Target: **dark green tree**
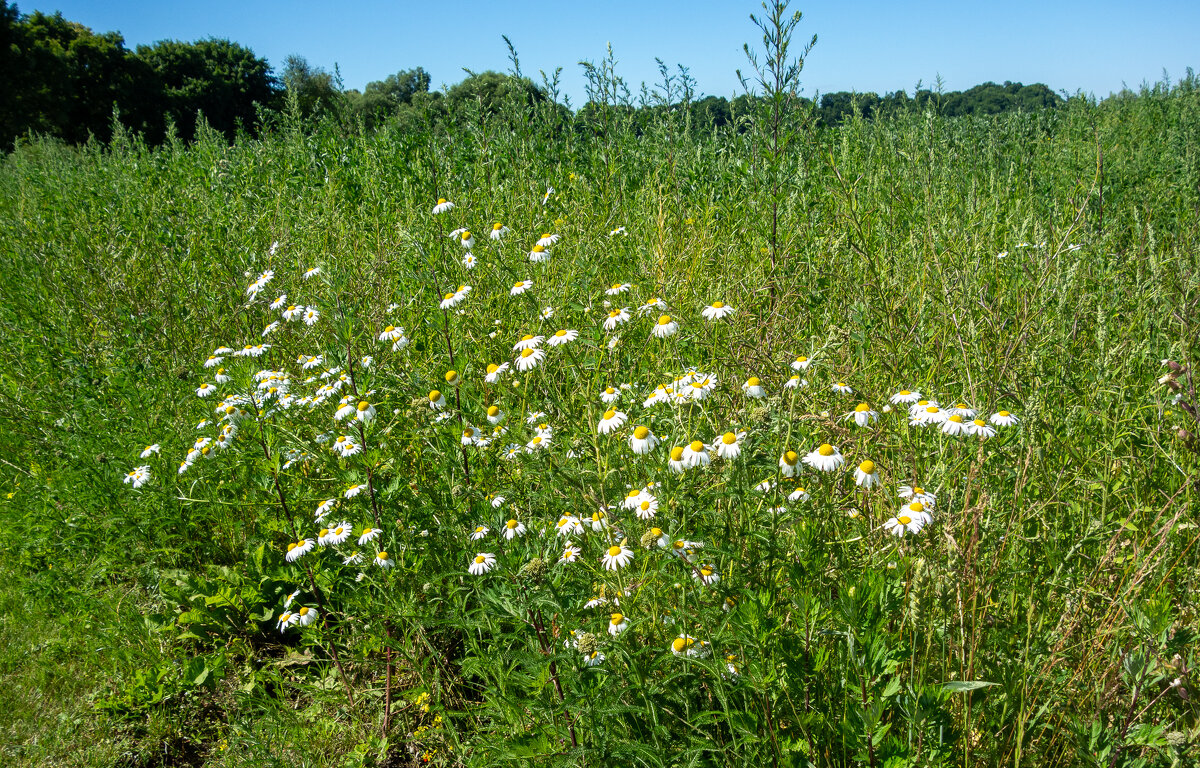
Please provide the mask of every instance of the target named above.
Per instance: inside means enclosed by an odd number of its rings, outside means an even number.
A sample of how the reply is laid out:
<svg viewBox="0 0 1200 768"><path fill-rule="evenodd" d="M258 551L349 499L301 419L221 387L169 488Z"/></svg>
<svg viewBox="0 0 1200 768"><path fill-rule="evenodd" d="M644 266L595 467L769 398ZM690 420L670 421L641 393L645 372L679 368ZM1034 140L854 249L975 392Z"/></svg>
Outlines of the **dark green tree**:
<svg viewBox="0 0 1200 768"><path fill-rule="evenodd" d="M278 108L280 92L278 82L266 60L258 57L249 49L227 40L213 38L195 42L161 41L151 46L137 46L137 57L149 66L162 88L163 112L173 121L180 136L187 141L195 136L197 113L202 113L209 124L232 141L240 127L252 134L257 132L257 105Z"/></svg>

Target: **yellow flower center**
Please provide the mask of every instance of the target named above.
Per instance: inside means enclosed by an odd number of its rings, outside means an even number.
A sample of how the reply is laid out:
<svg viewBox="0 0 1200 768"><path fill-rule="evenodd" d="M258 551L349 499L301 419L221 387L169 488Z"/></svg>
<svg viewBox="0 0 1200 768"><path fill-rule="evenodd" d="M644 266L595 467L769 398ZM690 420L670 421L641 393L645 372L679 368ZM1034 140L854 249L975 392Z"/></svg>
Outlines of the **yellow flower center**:
<svg viewBox="0 0 1200 768"><path fill-rule="evenodd" d="M648 511L652 505L650 501L643 501L639 507L644 511Z"/></svg>
<svg viewBox="0 0 1200 768"><path fill-rule="evenodd" d="M909 506L909 510L915 513L923 512L924 508L924 503L917 501L913 501Z"/></svg>
<svg viewBox="0 0 1200 768"><path fill-rule="evenodd" d="M359 401L357 408L358 411L367 411L370 407L369 403L365 401Z"/></svg>
<svg viewBox="0 0 1200 768"><path fill-rule="evenodd" d="M603 416L603 420L610 420L614 419L616 414L615 410L611 409L606 411Z"/></svg>
<svg viewBox="0 0 1200 768"><path fill-rule="evenodd" d="M829 444L822 444L818 449L818 453L822 456L829 456L833 455L834 451L833 447Z"/></svg>
<svg viewBox="0 0 1200 768"><path fill-rule="evenodd" d="M518 288L519 289L524 287L525 286L525 282L523 281L519 281L514 284L514 288Z"/></svg>
<svg viewBox="0 0 1200 768"><path fill-rule="evenodd" d="M923 407L928 405L929 401L927 400L921 400L916 404L919 406Z"/></svg>
<svg viewBox="0 0 1200 768"><path fill-rule="evenodd" d="M294 549L300 545L297 543L289 543L287 549L288 552L290 552Z"/></svg>
<svg viewBox="0 0 1200 768"><path fill-rule="evenodd" d="M482 555L477 555L473 561L477 564L482 564L487 559Z"/></svg>
<svg viewBox="0 0 1200 768"><path fill-rule="evenodd" d="M655 527L650 529L651 534L656 537L661 537L663 531L659 528Z"/></svg>
<svg viewBox="0 0 1200 768"><path fill-rule="evenodd" d="M447 383L454 383L458 378L458 373L454 370L450 370L446 372L444 377Z"/></svg>
<svg viewBox="0 0 1200 768"><path fill-rule="evenodd" d="M519 524L516 519L511 519L506 522L506 527L511 530L516 528Z"/></svg>
<svg viewBox="0 0 1200 768"><path fill-rule="evenodd" d="M534 445L539 445L541 442L543 438L541 436L537 436L532 439L531 443Z"/></svg>
<svg viewBox="0 0 1200 768"><path fill-rule="evenodd" d="M493 405L487 409L488 416L492 417L496 417L500 412L499 406Z"/></svg>
<svg viewBox="0 0 1200 768"><path fill-rule="evenodd" d="M862 462L859 466L859 470L865 474L869 475L874 473L875 469L875 466L873 462L869 460Z"/></svg>
<svg viewBox="0 0 1200 768"><path fill-rule="evenodd" d="M468 428L464 430L463 435L464 438L474 438L475 432L472 428Z"/></svg>
<svg viewBox="0 0 1200 768"><path fill-rule="evenodd" d="M368 528L364 528L363 535L368 535L372 533L374 529L368 527Z"/></svg>
<svg viewBox="0 0 1200 768"><path fill-rule="evenodd" d="M552 235L549 233L543 233L542 232L540 240L541 239L549 238Z"/></svg>
<svg viewBox="0 0 1200 768"><path fill-rule="evenodd" d="M431 402L435 402L441 399L441 392L435 389L430 392L428 397Z"/></svg>
<svg viewBox="0 0 1200 768"><path fill-rule="evenodd" d="M808 358L805 356L799 356L796 358L796 362L801 363L807 362Z"/></svg>
<svg viewBox="0 0 1200 768"><path fill-rule="evenodd" d="M704 450L704 445L700 440L696 440L691 442L689 446L693 452L698 453Z"/></svg>
<svg viewBox="0 0 1200 768"><path fill-rule="evenodd" d="M309 608L305 607L302 607L298 610L297 614L301 616L306 616L309 612Z"/></svg>
<svg viewBox="0 0 1200 768"><path fill-rule="evenodd" d="M978 427L982 427L986 425L985 421L981 419L975 419L974 421L973 419L973 424Z"/></svg>
<svg viewBox="0 0 1200 768"><path fill-rule="evenodd" d="M748 387L757 387L761 384L759 378L755 377L750 377L746 383Z"/></svg>
<svg viewBox="0 0 1200 768"><path fill-rule="evenodd" d="M487 373L490 374L495 373L500 367L496 364L488 364L487 369Z"/></svg>
<svg viewBox="0 0 1200 768"><path fill-rule="evenodd" d="M675 639L671 645L676 653L681 653L695 642L692 639L680 637Z"/></svg>
<svg viewBox="0 0 1200 768"><path fill-rule="evenodd" d="M668 325L671 321L671 317L668 315L661 315L658 321L658 325Z"/></svg>
<svg viewBox="0 0 1200 768"><path fill-rule="evenodd" d="M701 575L704 577L708 577L713 574L713 570L708 567L702 567L700 570Z"/></svg>
<svg viewBox="0 0 1200 768"><path fill-rule="evenodd" d="M904 525L908 525L912 522L912 518L906 515L902 515L897 518L898 522Z"/></svg>
<svg viewBox="0 0 1200 768"><path fill-rule="evenodd" d="M898 395L905 396L911 395L911 391L907 390L901 390Z"/></svg>
<svg viewBox="0 0 1200 768"><path fill-rule="evenodd" d="M794 451L789 450L784 453L783 459L786 464L790 466L794 466L799 459L799 455Z"/></svg>
<svg viewBox="0 0 1200 768"><path fill-rule="evenodd" d="M620 555L622 550L620 546L613 546L608 549L608 553L610 557L616 557Z"/></svg>
<svg viewBox="0 0 1200 768"><path fill-rule="evenodd" d="M503 224L499 222L495 222L493 226L493 230L498 231L502 229L503 228Z"/></svg>
<svg viewBox="0 0 1200 768"><path fill-rule="evenodd" d="M439 198L437 202L438 205L441 205L447 202L445 198Z"/></svg>
<svg viewBox="0 0 1200 768"><path fill-rule="evenodd" d="M949 421L961 424L963 420L961 416L957 414L950 416Z"/></svg>
<svg viewBox="0 0 1200 768"><path fill-rule="evenodd" d="M939 408L935 406L929 406L926 408L926 412L931 414L935 414L939 412Z"/></svg>
<svg viewBox="0 0 1200 768"><path fill-rule="evenodd" d="M620 311L618 310L613 310L609 312L609 317L612 318L618 317L620 315Z"/></svg>
<svg viewBox="0 0 1200 768"><path fill-rule="evenodd" d="M735 443L737 439L737 437L734 433L730 432L726 432L722 437L722 442L726 445L731 445Z"/></svg>
<svg viewBox="0 0 1200 768"><path fill-rule="evenodd" d="M465 231L462 235L462 240L465 241L469 240L472 236L470 232L469 231Z"/></svg>
<svg viewBox="0 0 1200 768"><path fill-rule="evenodd" d="M450 300L454 298L454 293L446 293L444 296L444 300Z"/></svg>
<svg viewBox="0 0 1200 768"><path fill-rule="evenodd" d="M647 438L650 433L648 429L644 426L639 426L635 428L633 435L636 439L643 440Z"/></svg>
<svg viewBox="0 0 1200 768"><path fill-rule="evenodd" d="M529 348L525 348L527 349L522 350L521 355L522 358L527 358L534 354L534 350Z"/></svg>
<svg viewBox="0 0 1200 768"><path fill-rule="evenodd" d="M545 251L545 247L540 245L535 245L532 250L535 253L541 253Z"/></svg>
<svg viewBox="0 0 1200 768"><path fill-rule="evenodd" d="M711 306L716 309L720 309L725 307L725 304L721 301L715 301Z"/></svg>
<svg viewBox="0 0 1200 768"><path fill-rule="evenodd" d="M866 402L858 404L855 408L855 412L861 413L870 411L870 406Z"/></svg>
<svg viewBox="0 0 1200 768"><path fill-rule="evenodd" d="M1009 417L1011 415L1009 411L1004 410L1000 410L1002 411L999 411L998 416L1005 418Z"/></svg>
<svg viewBox="0 0 1200 768"><path fill-rule="evenodd" d="M611 623L614 625L618 625L623 622L625 617L620 613L612 613L611 616Z"/></svg>
<svg viewBox="0 0 1200 768"><path fill-rule="evenodd" d="M384 560L388 559L388 554L386 551L382 551L378 553L377 554L377 558L380 560Z"/></svg>

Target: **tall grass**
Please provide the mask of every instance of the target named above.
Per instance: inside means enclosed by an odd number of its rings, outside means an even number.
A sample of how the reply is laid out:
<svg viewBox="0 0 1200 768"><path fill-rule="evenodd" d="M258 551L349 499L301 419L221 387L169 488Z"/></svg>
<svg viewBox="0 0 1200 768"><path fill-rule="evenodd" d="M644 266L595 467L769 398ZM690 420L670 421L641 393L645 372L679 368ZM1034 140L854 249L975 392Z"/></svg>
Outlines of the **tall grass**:
<svg viewBox="0 0 1200 768"><path fill-rule="evenodd" d="M7 157L0 175L0 384L6 425L0 447L3 754L17 764L245 764L556 763L872 765L1185 765L1196 761L1197 451L1176 430L1197 427L1160 379L1165 358L1195 368L1200 274L1200 96L1193 77L1099 104L1076 97L1059 111L954 119L906 112L829 129L797 128L792 149L764 169L761 130L700 131L669 110L647 128L614 103L597 105L585 129L552 104L469 110L453 122L361 133L329 121L310 133L287 121L267 138L228 145L216 133L151 150L125 135L106 148L32 141ZM213 403L196 399L204 359L218 343L253 343L271 313L246 302L246 284L265 268L322 308L311 335L280 338L280 349L376 356L371 376L389 432L370 446L382 523L410 558L364 591L331 564L308 572L328 624L282 635L274 625L286 593L310 582L283 558L284 546L351 465L320 458L301 477L261 456L323 426L273 422L259 443L243 425L239 452L176 477L174 467ZM704 538L724 578L711 598L646 575L643 621L595 672L562 645L588 581L525 573L516 557L488 587L465 574L466 531L488 515L483 495L503 489L528 517L546 520L650 479L668 483L672 521ZM691 364L719 375L724 393L707 418L737 420L766 446L754 459L692 489L639 463L610 464L589 420L597 384L637 383L636 400ZM416 402L452 367L478 380L547 305L585 336L576 358L501 400L515 432L525 411L541 407L593 466L513 464L460 450ZM1018 413L1022 425L978 452L916 440L901 426L861 440L838 420L847 406L820 391L837 374L880 406L902 385ZM774 471L779 448L825 434L889 458L888 494L865 501L836 483L808 509L774 515L751 487ZM608 284L625 281L666 300L685 325L672 345L642 342L648 325L608 353L596 319ZM877 532L898 484L920 473L939 480L945 508L917 538L897 542ZM507 223L514 243L466 274L448 226ZM534 274L522 251L543 231L565 235L527 305L506 295L512 281ZM716 660L679 660L652 643L678 634L661 624L666 614L720 651ZM811 393L778 399L791 355L817 352ZM135 493L121 481L147 442L165 445L152 485ZM761 374L777 397L764 409L740 405L739 382ZM436 311L437 296L463 282L476 286L463 317ZM388 323L405 326L413 344L394 356L373 338ZM716 298L738 307L737 321L708 327L697 313ZM619 94L611 68L596 67L596 93ZM464 385L461 398L479 413L492 393ZM684 414L655 422L668 431L695 426ZM452 216L429 215L437 197L455 200ZM737 653L738 677L724 672L723 653ZM624 520L640 564L652 561ZM321 279L300 282L299 271L317 264Z"/></svg>

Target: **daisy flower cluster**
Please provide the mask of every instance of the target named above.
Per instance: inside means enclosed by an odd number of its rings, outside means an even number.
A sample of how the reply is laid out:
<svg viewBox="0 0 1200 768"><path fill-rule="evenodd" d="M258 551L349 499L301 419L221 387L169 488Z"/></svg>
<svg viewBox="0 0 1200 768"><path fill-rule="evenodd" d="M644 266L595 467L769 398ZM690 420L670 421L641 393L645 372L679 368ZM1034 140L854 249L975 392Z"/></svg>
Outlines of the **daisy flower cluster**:
<svg viewBox="0 0 1200 768"><path fill-rule="evenodd" d="M616 646L657 648L666 659L739 659L744 650L723 647L712 626L696 619L706 609L733 614L755 564L745 555L754 535L812 527L849 532L882 557L930 545L921 533L963 502L961 472L1021 433L1021 418L1008 409L907 384L889 389L861 375L834 346L806 346L772 359L723 349L719 340L749 317L743 297L718 295L699 301L619 273L585 286L564 286L557 257L587 233L558 234L559 220L526 230L498 221L474 228L462 208L443 198L426 213L441 266L422 289L373 314L372 325L347 337L321 325L316 296L303 305L288 297L322 290L313 269L298 271L264 311L271 342L218 347L197 356L205 378L191 393L204 418L176 470L181 476L225 451L258 464L286 525L276 551L299 585L335 580L383 589L433 557L479 597L551 583L574 602L562 618L589 639L585 648L570 646L581 669L617 664ZM320 603L296 609L289 604L276 617L279 630L307 627L338 608ZM132 469L124 481L136 489L151 481L151 464ZM277 276L266 269L245 290L252 302ZM545 628L531 626L528 642L544 642ZM157 458L158 444L140 454Z"/></svg>

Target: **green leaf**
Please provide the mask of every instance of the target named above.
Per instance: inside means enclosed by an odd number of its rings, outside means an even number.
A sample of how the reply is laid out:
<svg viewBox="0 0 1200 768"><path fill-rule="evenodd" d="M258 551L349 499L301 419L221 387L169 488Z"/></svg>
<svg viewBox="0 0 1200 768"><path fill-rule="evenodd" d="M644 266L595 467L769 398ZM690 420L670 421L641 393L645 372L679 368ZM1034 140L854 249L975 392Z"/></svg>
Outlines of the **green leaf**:
<svg viewBox="0 0 1200 768"><path fill-rule="evenodd" d="M985 681L951 681L941 685L942 691L953 692L968 692L986 687L998 685L998 683Z"/></svg>

